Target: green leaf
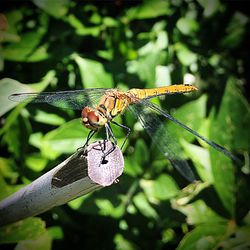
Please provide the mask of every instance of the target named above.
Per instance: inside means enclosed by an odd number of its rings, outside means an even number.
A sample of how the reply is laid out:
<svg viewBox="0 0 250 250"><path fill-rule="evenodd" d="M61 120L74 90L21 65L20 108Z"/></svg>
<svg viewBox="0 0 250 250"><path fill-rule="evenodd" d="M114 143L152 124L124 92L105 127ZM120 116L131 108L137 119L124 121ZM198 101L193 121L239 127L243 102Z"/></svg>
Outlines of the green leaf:
<svg viewBox="0 0 250 250"><path fill-rule="evenodd" d="M111 74L106 72L102 64L96 61L88 59L82 58L81 57L77 55L73 55L72 57L76 62L77 63L80 70L82 81L85 88L96 88L100 87L105 88L112 88L114 85L113 81L112 76Z"/></svg>
<svg viewBox="0 0 250 250"><path fill-rule="evenodd" d="M136 142L135 149L135 151L133 155L134 159L134 161L138 162L138 165L139 163L142 167L147 161L148 163L149 158L149 154L147 145L145 143L142 139L138 139Z"/></svg>
<svg viewBox="0 0 250 250"><path fill-rule="evenodd" d="M45 225L44 221L43 221L39 218L27 218L29 219L22 220L20 221L0 228L0 242L3 243L15 243L23 240L32 239L36 239L42 235L46 232Z"/></svg>
<svg viewBox="0 0 250 250"><path fill-rule="evenodd" d="M4 170L2 164L2 160L0 163L1 164L0 167L0 200L2 200L12 193L13 193L13 189L12 191L11 186L7 185L7 184L4 178L5 176Z"/></svg>
<svg viewBox="0 0 250 250"><path fill-rule="evenodd" d="M0 162L0 200L2 200L7 197L16 192L21 188L25 187L24 186L23 184L15 185L10 185L6 183L5 179L11 178L13 178L7 181L9 182L16 183L16 178L18 178L18 174L16 173L11 169L10 170L10 166L7 165L7 167L2 164L8 164L9 162L6 163L6 161L3 163L2 159Z"/></svg>
<svg viewBox="0 0 250 250"><path fill-rule="evenodd" d="M186 250L201 249L205 250L206 249L215 249L224 238L227 232L227 225L225 224L208 224L204 225L200 225L198 226L193 230L185 235L184 237L181 241L177 248L177 250Z"/></svg>
<svg viewBox="0 0 250 250"><path fill-rule="evenodd" d="M135 147L133 151L133 154L128 157L125 158L125 166L126 164L125 173L126 173L134 177L143 173L143 167L145 164L149 159L149 154L148 149L145 143L142 139L138 139L136 143Z"/></svg>
<svg viewBox="0 0 250 250"><path fill-rule="evenodd" d="M213 183L213 178L211 164L210 160L210 156L208 150L196 145L189 143L184 140L182 140L181 143L184 149L187 156L192 159L195 165L197 171L202 180L211 183Z"/></svg>
<svg viewBox="0 0 250 250"><path fill-rule="evenodd" d="M57 158L60 154L67 153L72 153L80 147L83 146L86 140L89 130L83 127L81 123L80 119L75 119L73 120L68 122L64 124L58 128L51 131L44 135L39 146L43 156L49 158L49 159L53 159Z"/></svg>
<svg viewBox="0 0 250 250"><path fill-rule="evenodd" d="M171 79L170 70L170 66L165 66L160 65L156 66L156 78L155 83L157 87L166 86L172 85L171 84Z"/></svg>
<svg viewBox="0 0 250 250"><path fill-rule="evenodd" d="M124 174L125 173L133 177L135 177L142 174L143 172L142 165L140 164L136 161L134 161L134 157L132 156L128 156L124 159L125 161L125 166L126 166L124 170Z"/></svg>
<svg viewBox="0 0 250 250"><path fill-rule="evenodd" d="M156 71L156 67L164 62L167 56L166 52L160 51L162 52L154 52L138 58L138 60L136 60L128 61L127 65L127 69L128 73L133 74L135 74L139 76L140 80L145 82L148 84L147 87L155 87L154 83L155 81L156 75L155 77Z"/></svg>
<svg viewBox="0 0 250 250"><path fill-rule="evenodd" d="M14 170L13 169L13 161L10 159L8 159L0 157L0 174L4 177L8 179L10 179L10 183L16 183L16 181L18 177L18 173ZM2 190L1 187L0 190Z"/></svg>
<svg viewBox="0 0 250 250"><path fill-rule="evenodd" d="M45 232L45 233L41 235L37 238L35 239L31 239L18 242L17 247L16 245L15 250L24 250L22 249L29 250L51 250L52 244L52 240L48 232Z"/></svg>
<svg viewBox="0 0 250 250"><path fill-rule="evenodd" d="M239 228L234 232L234 237L228 238L230 239L225 239L222 243L224 249L229 249L227 250L234 249L249 249L250 247L250 226L243 226Z"/></svg>
<svg viewBox="0 0 250 250"><path fill-rule="evenodd" d="M118 25L118 20L108 16L107 16L102 19L104 20L102 20L104 25L108 27L117 27Z"/></svg>
<svg viewBox="0 0 250 250"><path fill-rule="evenodd" d="M197 54L196 54L193 52L187 47L183 44L179 43L176 43L175 46L174 45L177 55L177 56L179 60L182 64L186 66L190 66L191 64L196 63L197 59Z"/></svg>
<svg viewBox="0 0 250 250"><path fill-rule="evenodd" d="M250 137L249 133L247 129L250 125L250 118L249 105L237 88L235 84L235 78L229 78L218 112L211 118L210 139L230 150L232 148L240 150L245 150L249 151ZM212 168L215 188L225 207L232 216L234 216L235 202L235 194L236 190L234 172L234 167L239 167L233 164L233 162L226 156L210 147L210 151Z"/></svg>
<svg viewBox="0 0 250 250"><path fill-rule="evenodd" d="M12 33L13 34L18 35L18 23L20 23L22 21L23 17L23 12L19 9L15 9L5 13L6 18L8 23L8 32Z"/></svg>
<svg viewBox="0 0 250 250"><path fill-rule="evenodd" d="M9 129L5 133L3 137L4 142L8 145L8 150L18 159L24 159L22 158L26 155L27 149L27 141L32 129L28 119L27 119L23 116L18 116L16 120L12 123Z"/></svg>
<svg viewBox="0 0 250 250"><path fill-rule="evenodd" d="M138 54L141 56L146 55L150 53L155 53L162 50L166 49L168 45L168 36L166 31L162 30L163 31L158 31L157 34L156 39L152 40L154 41L149 41L149 42L138 50Z"/></svg>
<svg viewBox="0 0 250 250"><path fill-rule="evenodd" d="M41 41L47 30L48 20L48 19L47 15L42 14L40 17L40 26L34 31L27 32L22 34L21 36L21 40L18 42L5 45L3 51L4 58L8 60L22 62L35 62L47 59L48 57L47 49L48 45L44 44L41 45Z"/></svg>
<svg viewBox="0 0 250 250"><path fill-rule="evenodd" d="M185 35L189 35L190 36L194 34L194 33L198 31L199 27L199 25L196 20L186 17L182 17L177 21L176 25L179 30Z"/></svg>
<svg viewBox="0 0 250 250"><path fill-rule="evenodd" d="M47 230L51 238L57 240L62 240L64 238L64 234L62 228L58 226L52 226L48 228L47 229Z"/></svg>
<svg viewBox="0 0 250 250"><path fill-rule="evenodd" d="M17 103L13 102L8 99L8 96L14 93L30 92L32 91L32 88L28 85L22 84L19 82L13 79L7 78L5 78L0 80L0 116L4 115L4 114L17 105Z"/></svg>
<svg viewBox="0 0 250 250"><path fill-rule="evenodd" d="M151 218L158 219L158 215L154 208L151 206L147 199L146 195L144 193L140 192L133 197L133 201L138 210L145 216Z"/></svg>
<svg viewBox="0 0 250 250"><path fill-rule="evenodd" d="M40 92L44 90L54 79L55 81L55 72L53 71L49 71L40 82L32 84L26 85L12 79L6 78L2 79L0 82L0 115L2 115L8 111L15 106L18 105L18 107L10 113L5 122L4 126L0 130L0 135L5 132L8 131L13 122L16 120L21 111L27 104L28 103L23 103L19 105L18 104L17 102L10 101L8 98L9 95L14 93L31 92Z"/></svg>
<svg viewBox="0 0 250 250"><path fill-rule="evenodd" d="M34 120L41 123L52 125L56 126L61 125L64 123L65 123L65 119L63 117L56 114L45 112L42 110L38 109L35 115L34 116Z"/></svg>
<svg viewBox="0 0 250 250"><path fill-rule="evenodd" d="M64 16L65 16L66 12L67 14L69 3L70 5L70 1L68 0L53 1L47 0L32 0L33 3L46 12L50 15L56 18L60 18Z"/></svg>
<svg viewBox="0 0 250 250"><path fill-rule="evenodd" d="M28 158L27 156L25 160L25 165L31 169L36 172L39 172L43 170L46 166L48 162L48 160L39 154L37 153L33 153L35 154L29 154Z"/></svg>
<svg viewBox="0 0 250 250"><path fill-rule="evenodd" d="M116 218L120 218L123 214L125 210L125 206L121 203L117 206L118 205L114 206L114 205L110 200L106 199L96 199L96 205L99 209L100 210L99 214L105 216L110 216Z"/></svg>
<svg viewBox="0 0 250 250"><path fill-rule="evenodd" d="M126 14L126 17L130 19L130 20L137 19L142 19L153 18L165 15L169 15L172 11L170 7L170 3L167 1L157 0L153 1L147 0L148 1L144 1L144 3L137 6L129 9Z"/></svg>
<svg viewBox="0 0 250 250"><path fill-rule="evenodd" d="M199 98L199 99L192 101L188 102L188 103L183 105L175 111L172 115L173 116L187 126L191 128L196 131L199 131L200 128L204 127L204 119L206 111L206 101L207 99L205 95L204 95ZM190 142L196 137L184 129L181 129L180 131L180 127L172 122L171 122L167 124L167 129L173 134L174 138L178 139L180 142L184 139Z"/></svg>
<svg viewBox="0 0 250 250"><path fill-rule="evenodd" d="M114 249L121 250L133 250L138 249L134 243L135 242L130 241L127 239L121 234L116 234L114 240L114 244L115 242L116 248Z"/></svg>
<svg viewBox="0 0 250 250"><path fill-rule="evenodd" d="M245 15L239 12L235 12L233 16L228 25L226 29L226 36L223 36L222 40L220 42L220 46L232 49L238 47L241 43L243 39L247 29L247 23L249 23L249 18Z"/></svg>
<svg viewBox="0 0 250 250"><path fill-rule="evenodd" d="M101 27L100 25L96 26L91 26L89 27L84 25L75 15L71 14L64 19L75 29L75 32L77 35L84 36L90 35L94 37L98 37L100 33L101 29Z"/></svg>
<svg viewBox="0 0 250 250"><path fill-rule="evenodd" d="M162 174L154 181L153 186L153 196L157 199L162 200L166 200L170 199L178 194L179 190L179 189L176 183L172 177L168 175L164 174Z"/></svg>
<svg viewBox="0 0 250 250"><path fill-rule="evenodd" d="M210 17L216 13L220 8L219 9L220 5L220 1L218 0L198 0L198 3L202 6L204 10L203 13L205 17Z"/></svg>
<svg viewBox="0 0 250 250"><path fill-rule="evenodd" d="M226 223L227 220L216 213L209 207L207 205L203 200L198 200L189 204L181 205L175 205L175 208L187 216L187 223L190 225L197 225L206 223L211 224L222 223ZM175 203L178 204L178 201Z"/></svg>

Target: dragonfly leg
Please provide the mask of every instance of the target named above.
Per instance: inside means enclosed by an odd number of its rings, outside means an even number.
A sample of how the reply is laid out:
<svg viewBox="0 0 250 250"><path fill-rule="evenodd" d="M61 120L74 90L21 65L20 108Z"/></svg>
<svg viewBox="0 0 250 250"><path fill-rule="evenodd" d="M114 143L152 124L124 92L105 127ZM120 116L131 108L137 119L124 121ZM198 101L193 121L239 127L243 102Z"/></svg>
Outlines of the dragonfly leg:
<svg viewBox="0 0 250 250"><path fill-rule="evenodd" d="M102 154L102 159L100 163L100 166L102 164L106 164L107 162L107 160L105 158L115 150L115 145L116 144L112 143L112 148L111 148L106 152L105 153L106 145L104 145L104 148L102 150L103 156Z"/></svg>
<svg viewBox="0 0 250 250"><path fill-rule="evenodd" d="M86 147L87 146L88 146L90 140L96 132L97 131L91 130L88 134L86 141L83 146L80 147L76 150L78 151Z"/></svg>
<svg viewBox="0 0 250 250"><path fill-rule="evenodd" d="M106 123L105 125L106 133L106 137L108 141L110 139L111 137L116 145L117 145L117 141L114 135L109 123Z"/></svg>
<svg viewBox="0 0 250 250"><path fill-rule="evenodd" d="M99 151L102 152L102 156L101 159L99 167L100 166L103 164L106 164L108 162L105 158L115 150L115 145L112 141L111 144L112 142L112 148L111 148L106 152L105 153L107 140L103 140L102 142L99 142L99 145L92 148L94 148L94 149Z"/></svg>
<svg viewBox="0 0 250 250"><path fill-rule="evenodd" d="M97 131L93 130L91 130L88 134L87 139L85 145L89 145L88 144L90 140Z"/></svg>
<svg viewBox="0 0 250 250"><path fill-rule="evenodd" d="M105 126L106 134L106 141L103 142L105 143L102 143L101 148L102 154L103 152L102 159L100 165L103 164L107 163L106 162L105 158L111 153L115 150L115 145L117 145L117 140L116 140L112 130L108 122ZM114 142L111 143L113 143L113 147L111 148L106 152L105 153L106 146L105 142L109 140L110 140L111 137Z"/></svg>
<svg viewBox="0 0 250 250"><path fill-rule="evenodd" d="M127 140L131 132L131 129L128 127L124 125L118 123L114 121L110 121L117 126L121 127L122 129L126 129L127 131L125 138L122 144L121 149L122 149L125 144L125 143Z"/></svg>

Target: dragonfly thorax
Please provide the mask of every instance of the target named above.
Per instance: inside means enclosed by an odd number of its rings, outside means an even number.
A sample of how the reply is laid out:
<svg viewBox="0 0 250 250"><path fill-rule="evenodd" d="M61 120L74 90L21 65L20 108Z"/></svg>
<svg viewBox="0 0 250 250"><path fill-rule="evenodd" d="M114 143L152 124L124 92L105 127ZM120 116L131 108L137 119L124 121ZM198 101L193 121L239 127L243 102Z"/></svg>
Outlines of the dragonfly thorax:
<svg viewBox="0 0 250 250"><path fill-rule="evenodd" d="M84 107L82 111L82 122L85 127L92 130L97 130L105 125L108 121L108 119L97 109L89 107Z"/></svg>

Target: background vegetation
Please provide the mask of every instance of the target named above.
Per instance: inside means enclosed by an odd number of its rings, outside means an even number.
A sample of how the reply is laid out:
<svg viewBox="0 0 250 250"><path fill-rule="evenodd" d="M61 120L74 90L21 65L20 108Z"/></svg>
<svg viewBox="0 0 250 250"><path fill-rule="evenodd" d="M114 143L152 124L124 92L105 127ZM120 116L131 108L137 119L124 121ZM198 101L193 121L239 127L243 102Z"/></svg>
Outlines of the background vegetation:
<svg viewBox="0 0 250 250"><path fill-rule="evenodd" d="M199 182L191 185L175 171L152 144L150 139L138 125L135 118L127 113L117 120L131 127L132 132L124 152L125 162L125 172L120 179L120 183L83 197L34 218L30 218L15 225L5 227L0 230L1 249L126 249L250 249L250 231L249 132L250 123L249 104L247 100L247 83L249 79L249 18L245 12L248 2L227 2L199 0L92 1L79 1L61 0L45 1L34 0L30 1L1 1L0 30L1 49L0 69L4 78L0 82L1 147L0 170L0 198L4 198L38 177L63 160L83 144L87 131L80 125L80 113L70 110L62 110L46 105L18 105L7 100L7 96L12 92L37 91L51 91L97 87L106 87L126 89L134 87L146 88L190 81L199 88L199 92L193 95L171 96L157 102L161 107L166 108L178 119L200 133L226 147L246 163L239 167L222 154L217 152L167 121L166 125L182 148L186 158L190 160ZM124 137L124 133L118 129L114 131L120 142Z"/></svg>

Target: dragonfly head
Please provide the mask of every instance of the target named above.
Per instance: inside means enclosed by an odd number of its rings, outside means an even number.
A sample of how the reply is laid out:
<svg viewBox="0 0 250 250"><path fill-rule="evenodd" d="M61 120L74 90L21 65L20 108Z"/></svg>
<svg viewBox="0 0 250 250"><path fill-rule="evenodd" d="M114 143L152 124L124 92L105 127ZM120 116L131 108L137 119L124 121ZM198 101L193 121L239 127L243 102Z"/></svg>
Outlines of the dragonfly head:
<svg viewBox="0 0 250 250"><path fill-rule="evenodd" d="M92 130L97 130L102 127L107 123L107 119L101 112L96 109L89 107L84 107L82 111L82 122L85 127Z"/></svg>

